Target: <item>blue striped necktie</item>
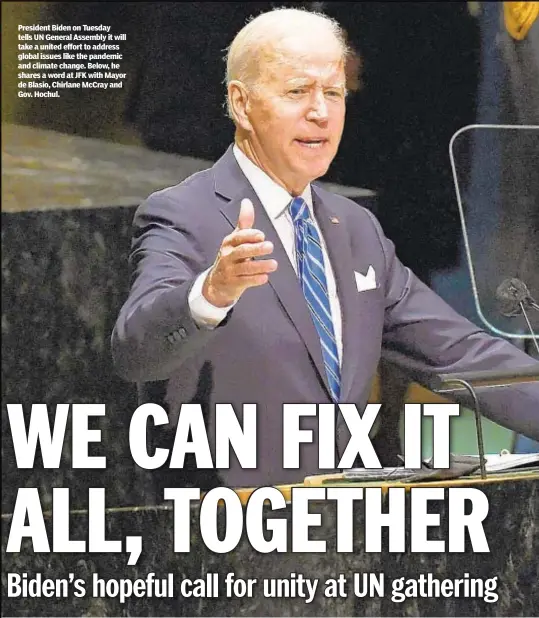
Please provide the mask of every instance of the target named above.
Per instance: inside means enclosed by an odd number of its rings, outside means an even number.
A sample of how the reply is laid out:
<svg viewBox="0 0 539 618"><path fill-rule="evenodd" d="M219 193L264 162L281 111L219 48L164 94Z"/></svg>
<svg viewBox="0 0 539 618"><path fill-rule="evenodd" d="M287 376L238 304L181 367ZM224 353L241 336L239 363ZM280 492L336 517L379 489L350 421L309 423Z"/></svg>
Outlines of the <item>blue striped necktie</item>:
<svg viewBox="0 0 539 618"><path fill-rule="evenodd" d="M295 197L290 204L290 210L295 230L296 254L299 279L314 323L320 338L322 353L331 394L334 401L338 402L340 394L340 370L337 347L333 324L320 236L310 216L309 208L304 200L300 197Z"/></svg>

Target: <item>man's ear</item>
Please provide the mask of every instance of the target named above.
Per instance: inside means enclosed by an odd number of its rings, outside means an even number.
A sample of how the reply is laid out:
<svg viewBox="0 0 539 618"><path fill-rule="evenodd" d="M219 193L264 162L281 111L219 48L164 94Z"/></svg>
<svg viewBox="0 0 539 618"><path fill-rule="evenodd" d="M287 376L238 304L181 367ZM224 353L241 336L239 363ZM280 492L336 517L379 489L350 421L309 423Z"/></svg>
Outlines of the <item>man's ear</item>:
<svg viewBox="0 0 539 618"><path fill-rule="evenodd" d="M236 126L246 131L252 131L252 126L249 120L250 104L249 98L250 94L244 83L238 80L232 80L228 86L228 100L231 113Z"/></svg>

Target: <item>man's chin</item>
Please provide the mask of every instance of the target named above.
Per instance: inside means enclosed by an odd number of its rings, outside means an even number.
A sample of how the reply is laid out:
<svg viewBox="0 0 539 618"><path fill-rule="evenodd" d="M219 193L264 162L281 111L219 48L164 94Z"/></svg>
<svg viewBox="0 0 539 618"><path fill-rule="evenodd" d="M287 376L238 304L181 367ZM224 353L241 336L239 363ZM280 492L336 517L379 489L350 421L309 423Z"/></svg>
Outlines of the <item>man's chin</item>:
<svg viewBox="0 0 539 618"><path fill-rule="evenodd" d="M326 161L320 163L316 165L310 165L306 166L306 174L311 180L315 180L325 175L330 167L331 161Z"/></svg>
<svg viewBox="0 0 539 618"><path fill-rule="evenodd" d="M315 165L311 162L305 162L304 165L298 166L297 161L292 162L293 165L289 171L293 171L293 176L287 175L291 186L295 187L295 192L301 193L308 184L324 176L327 172L330 166L331 162L326 160ZM288 190L290 190L290 186L286 183ZM301 191L299 189L301 185Z"/></svg>

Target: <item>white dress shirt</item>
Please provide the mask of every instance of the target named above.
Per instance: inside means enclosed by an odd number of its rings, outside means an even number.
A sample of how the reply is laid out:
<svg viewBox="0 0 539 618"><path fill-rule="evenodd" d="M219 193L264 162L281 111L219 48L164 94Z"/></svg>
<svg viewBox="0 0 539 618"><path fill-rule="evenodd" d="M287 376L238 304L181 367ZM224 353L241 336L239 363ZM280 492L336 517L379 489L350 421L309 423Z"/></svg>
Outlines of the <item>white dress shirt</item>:
<svg viewBox="0 0 539 618"><path fill-rule="evenodd" d="M234 144L233 153L242 171L253 188L267 213L280 239L294 269L297 274L297 269L294 225L288 207L293 198L283 187L278 184L248 158L238 147ZM322 233L314 216L311 187L310 183L305 189L301 196L307 204L310 211L311 218L321 238L329 297L333 323L340 363L342 364L342 321L340 304L337 292L335 279ZM212 328L218 325L226 316L228 312L234 305L222 308L216 307L209 303L202 294L202 289L209 269L200 274L192 288L189 297L189 304L192 316L196 323L200 326ZM256 230L256 216L254 226Z"/></svg>

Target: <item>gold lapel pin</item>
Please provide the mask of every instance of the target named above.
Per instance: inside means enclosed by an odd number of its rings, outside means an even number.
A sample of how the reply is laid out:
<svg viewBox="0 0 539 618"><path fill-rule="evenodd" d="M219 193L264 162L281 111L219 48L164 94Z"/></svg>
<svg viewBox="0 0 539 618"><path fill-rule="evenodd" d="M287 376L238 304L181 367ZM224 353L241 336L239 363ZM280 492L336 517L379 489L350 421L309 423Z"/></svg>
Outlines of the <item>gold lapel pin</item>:
<svg viewBox="0 0 539 618"><path fill-rule="evenodd" d="M339 224L339 219L337 217L333 216L331 217L330 218L331 223L335 224Z"/></svg>

